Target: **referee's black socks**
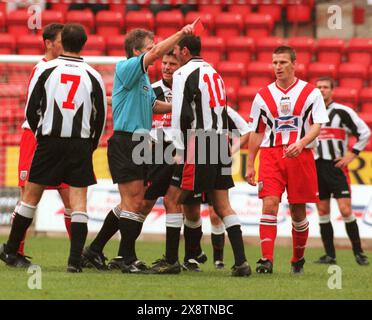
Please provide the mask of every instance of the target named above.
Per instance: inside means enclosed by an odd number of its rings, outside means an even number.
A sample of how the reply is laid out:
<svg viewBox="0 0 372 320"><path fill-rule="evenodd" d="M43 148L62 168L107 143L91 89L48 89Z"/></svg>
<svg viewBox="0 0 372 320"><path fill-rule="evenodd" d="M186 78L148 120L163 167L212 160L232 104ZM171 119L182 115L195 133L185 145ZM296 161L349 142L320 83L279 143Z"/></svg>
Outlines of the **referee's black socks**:
<svg viewBox="0 0 372 320"><path fill-rule="evenodd" d="M235 266L239 266L243 264L246 260L244 249L244 245L243 241L240 221L237 215L233 214L234 215L224 216L223 220L232 248L234 256L235 262Z"/></svg>
<svg viewBox="0 0 372 320"><path fill-rule="evenodd" d="M330 220L330 216L329 214L327 215L319 216L319 220L320 232L325 251L327 256L329 256L333 258L336 258L334 243L334 233L331 221Z"/></svg>
<svg viewBox="0 0 372 320"><path fill-rule="evenodd" d="M108 213L101 228L99 232L93 241L89 246L91 250L98 253L102 253L103 250L106 244L119 229L120 211L121 213L120 207L117 206L112 210Z"/></svg>
<svg viewBox="0 0 372 320"><path fill-rule="evenodd" d="M71 238L70 253L68 261L68 265L80 266L81 262L81 257L84 246L88 232L88 228L87 226L88 220L88 216L86 212L74 211L71 215Z"/></svg>
<svg viewBox="0 0 372 320"><path fill-rule="evenodd" d="M22 201L18 209L13 220L11 230L8 241L6 245L6 252L10 254L16 254L27 230L30 226L33 220L34 215L36 210L36 206L32 206L23 202Z"/></svg>
<svg viewBox="0 0 372 320"><path fill-rule="evenodd" d="M178 254L179 248L180 236L181 228L183 224L183 213L166 213L166 250L165 255L167 263L173 264L179 260Z"/></svg>
<svg viewBox="0 0 372 320"><path fill-rule="evenodd" d="M135 248L135 244L136 240L140 234L142 229L143 223L146 217L145 215L122 210L120 217L119 225L121 236L121 240L120 244L119 255L123 257L125 264L129 265L130 264L137 260Z"/></svg>
<svg viewBox="0 0 372 320"><path fill-rule="evenodd" d="M354 255L358 254L363 253L362 247L361 246L361 242L359 232L359 230L355 216L352 213L352 215L348 217L344 217L343 219L345 223L346 231L351 242Z"/></svg>

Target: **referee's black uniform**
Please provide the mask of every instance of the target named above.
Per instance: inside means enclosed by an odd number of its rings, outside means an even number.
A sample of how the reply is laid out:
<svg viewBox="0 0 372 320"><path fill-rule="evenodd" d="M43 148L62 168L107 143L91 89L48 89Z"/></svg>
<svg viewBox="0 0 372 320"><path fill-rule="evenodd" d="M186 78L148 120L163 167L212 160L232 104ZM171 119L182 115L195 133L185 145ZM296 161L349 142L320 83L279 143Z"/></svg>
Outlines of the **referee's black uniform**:
<svg viewBox="0 0 372 320"><path fill-rule="evenodd" d="M60 56L59 58L46 63L38 69L30 84L26 107L26 117L32 131L36 133L38 144L30 170L29 181L39 184L55 186L63 182L75 187L86 187L96 182L93 170L92 153L97 147L104 128L107 108L105 88L100 74L87 64L80 58L65 56Z"/></svg>

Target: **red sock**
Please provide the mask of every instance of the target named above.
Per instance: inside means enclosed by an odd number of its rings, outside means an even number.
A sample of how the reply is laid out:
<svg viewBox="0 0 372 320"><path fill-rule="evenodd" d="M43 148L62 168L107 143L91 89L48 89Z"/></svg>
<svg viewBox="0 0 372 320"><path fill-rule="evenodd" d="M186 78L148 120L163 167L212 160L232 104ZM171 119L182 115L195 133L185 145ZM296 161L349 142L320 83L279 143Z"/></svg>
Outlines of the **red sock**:
<svg viewBox="0 0 372 320"><path fill-rule="evenodd" d="M277 216L273 214L263 214L260 221L260 229L259 229L261 244L262 258L267 259L273 261L274 246L277 233Z"/></svg>
<svg viewBox="0 0 372 320"><path fill-rule="evenodd" d="M65 209L64 218L64 219L66 230L68 234L70 241L71 239L71 209Z"/></svg>
<svg viewBox="0 0 372 320"><path fill-rule="evenodd" d="M307 219L306 217L303 221L299 222L292 222L292 229L293 251L293 256L291 260L291 262L296 262L300 260L304 257L304 252L306 247L306 243L308 238L309 228L309 224Z"/></svg>

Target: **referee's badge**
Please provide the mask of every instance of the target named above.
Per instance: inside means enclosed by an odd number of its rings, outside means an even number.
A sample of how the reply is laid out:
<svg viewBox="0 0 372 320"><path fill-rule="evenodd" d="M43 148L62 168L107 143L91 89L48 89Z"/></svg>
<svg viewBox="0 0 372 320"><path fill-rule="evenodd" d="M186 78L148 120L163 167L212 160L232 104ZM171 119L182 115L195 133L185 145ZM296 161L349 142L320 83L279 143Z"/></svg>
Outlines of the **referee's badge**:
<svg viewBox="0 0 372 320"><path fill-rule="evenodd" d="M20 180L25 181L26 180L28 171L24 170L23 169L20 173Z"/></svg>
<svg viewBox="0 0 372 320"><path fill-rule="evenodd" d="M288 97L282 97L280 103L280 110L283 115L287 115L289 114L291 109L291 105L290 98Z"/></svg>

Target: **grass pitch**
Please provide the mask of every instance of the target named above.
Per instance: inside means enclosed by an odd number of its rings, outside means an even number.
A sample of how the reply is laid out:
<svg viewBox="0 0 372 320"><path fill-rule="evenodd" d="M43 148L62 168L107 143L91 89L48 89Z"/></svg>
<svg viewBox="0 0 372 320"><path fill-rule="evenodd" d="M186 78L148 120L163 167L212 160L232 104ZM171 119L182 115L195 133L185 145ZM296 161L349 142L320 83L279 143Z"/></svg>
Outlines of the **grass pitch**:
<svg viewBox="0 0 372 320"><path fill-rule="evenodd" d="M234 259L228 242L225 249L226 270L215 270L212 263L212 249L210 244L204 243L203 248L209 259L202 267L203 273L183 272L179 275L139 275L123 274L119 272L101 272L94 270L85 269L82 274L66 274L66 264L69 247L69 243L67 239L37 237L28 239L26 246L26 253L33 257L33 263L40 265L42 272L42 289L29 290L28 285L29 280L32 275L25 270L10 268L0 261L0 299L136 299L140 300L165 299L214 299L218 300L243 299L372 299L372 266L362 267L355 263L351 250L337 250L337 260L342 272L342 289L329 289L327 284L331 276L328 272L328 266L314 264L313 261L323 254L321 249L307 249L306 255L305 274L298 276L289 275L291 248L283 247L277 247L275 253L274 273L270 275L259 275L254 272L250 278L232 278L229 271ZM149 264L161 256L164 250L164 242L143 242L139 241L137 245L137 252L140 258ZM253 269L256 261L260 255L259 247L246 246L247 257ZM116 255L119 241L113 240L106 247L105 253L110 259ZM181 257L183 257L183 243L181 243ZM5 241L5 237L0 237L1 242Z"/></svg>

